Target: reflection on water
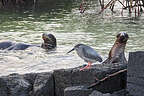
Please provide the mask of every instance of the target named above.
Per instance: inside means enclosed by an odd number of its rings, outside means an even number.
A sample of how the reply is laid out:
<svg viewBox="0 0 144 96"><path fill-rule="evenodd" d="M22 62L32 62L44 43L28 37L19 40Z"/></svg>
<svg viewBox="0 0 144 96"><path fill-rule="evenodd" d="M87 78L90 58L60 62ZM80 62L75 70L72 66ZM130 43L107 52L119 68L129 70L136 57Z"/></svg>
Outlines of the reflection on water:
<svg viewBox="0 0 144 96"><path fill-rule="evenodd" d="M98 53L102 55L103 59L106 59L109 51L113 44L115 39L115 35L119 32L125 31L129 34L129 38L128 43L126 47L126 55L128 58L128 52L140 50L144 50L144 39L143 41L144 33L144 22L143 17L139 18L136 20L129 19L128 17L121 17L109 15L99 16L95 14L99 8L96 7L96 5L89 7L84 14L80 14L76 3L73 3L67 11L65 8L58 8L56 10L49 12L36 13L32 14L26 13L22 14L6 13L0 14L0 40L5 41L3 40L8 40L33 44L39 44L39 45L43 42L41 38L42 33L51 33L55 35L57 39L58 46L57 51L47 52L43 49L35 47L28 48L27 50L21 51L6 51L0 50L0 75L6 75L12 73L18 72L18 73L41 72L50 71L56 69L65 68L69 68L79 66L85 64L83 60L78 57L75 52L68 54L65 53L70 50L75 44L82 43L92 46ZM60 6L64 6L63 4Z"/></svg>

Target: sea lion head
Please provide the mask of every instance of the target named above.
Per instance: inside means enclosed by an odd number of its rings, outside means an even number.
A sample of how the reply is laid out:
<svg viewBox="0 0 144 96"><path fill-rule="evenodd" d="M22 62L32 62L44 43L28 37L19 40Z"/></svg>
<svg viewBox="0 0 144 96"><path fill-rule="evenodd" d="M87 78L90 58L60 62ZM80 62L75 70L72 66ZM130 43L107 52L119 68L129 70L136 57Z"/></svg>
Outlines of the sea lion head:
<svg viewBox="0 0 144 96"><path fill-rule="evenodd" d="M42 39L43 39L45 44L56 47L57 44L55 36L52 34L43 33L42 35Z"/></svg>
<svg viewBox="0 0 144 96"><path fill-rule="evenodd" d="M129 37L127 33L123 32L119 32L121 33L118 33L116 37L117 37L117 42L122 43L126 43Z"/></svg>

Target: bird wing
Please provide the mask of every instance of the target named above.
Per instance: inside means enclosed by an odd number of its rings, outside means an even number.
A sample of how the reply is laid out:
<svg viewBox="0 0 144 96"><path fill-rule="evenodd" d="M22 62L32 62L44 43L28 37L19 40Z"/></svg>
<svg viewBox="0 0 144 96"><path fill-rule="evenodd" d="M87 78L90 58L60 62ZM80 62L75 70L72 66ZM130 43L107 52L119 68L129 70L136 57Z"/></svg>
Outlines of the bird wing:
<svg viewBox="0 0 144 96"><path fill-rule="evenodd" d="M88 46L86 47L84 47L83 50L83 55L87 58L88 58L101 62L102 60L101 56L92 48Z"/></svg>

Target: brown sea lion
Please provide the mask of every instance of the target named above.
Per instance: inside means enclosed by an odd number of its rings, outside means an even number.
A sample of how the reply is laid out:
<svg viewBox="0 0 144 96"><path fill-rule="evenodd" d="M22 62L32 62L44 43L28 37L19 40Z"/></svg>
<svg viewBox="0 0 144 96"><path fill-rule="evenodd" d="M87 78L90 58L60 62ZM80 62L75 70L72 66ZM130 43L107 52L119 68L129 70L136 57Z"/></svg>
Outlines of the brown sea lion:
<svg viewBox="0 0 144 96"><path fill-rule="evenodd" d="M127 41L129 37L127 33L123 32L122 32L118 34L117 34L116 38L117 38L114 44L109 53L109 55L107 59L103 62L104 64L107 63L116 63L121 62L119 63L126 64L127 62L127 60L126 60L124 52Z"/></svg>
<svg viewBox="0 0 144 96"><path fill-rule="evenodd" d="M43 41L44 41L41 46L43 48L49 50L49 49L53 49L57 47L57 41L54 35L53 34L49 34L43 33L42 36Z"/></svg>

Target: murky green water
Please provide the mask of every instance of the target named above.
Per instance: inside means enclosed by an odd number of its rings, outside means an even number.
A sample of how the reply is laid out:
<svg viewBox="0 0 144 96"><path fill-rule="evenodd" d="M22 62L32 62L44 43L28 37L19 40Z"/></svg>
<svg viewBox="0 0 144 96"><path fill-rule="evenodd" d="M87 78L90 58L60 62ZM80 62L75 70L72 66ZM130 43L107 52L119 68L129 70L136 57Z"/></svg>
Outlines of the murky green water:
<svg viewBox="0 0 144 96"><path fill-rule="evenodd" d="M74 52L70 54L65 53L70 50L75 44L82 43L89 45L97 50L98 53L102 55L103 59L106 59L109 51L113 44L114 43L116 34L123 31L128 33L130 38L129 39L126 48L126 55L128 58L128 53L133 51L144 50L144 17L142 16L135 20L130 18L125 15L122 17L117 14L113 15L109 14L109 11L103 15L96 15L96 12L98 12L99 7L96 8L97 4L88 7L90 8L86 10L84 14L80 14L79 12L77 3L74 3L69 7L63 4L57 4L57 6L65 6L56 8L54 10L43 12L33 13L29 13L25 12L24 14L9 13L9 12L0 13L0 40L4 41L9 40L16 42L21 42L33 44L39 44L39 45L43 42L41 38L42 33L51 33L55 35L57 39L58 46L56 51L51 52L47 52L43 49L35 47L28 48L27 50L21 51L6 51L0 50L0 75L6 75L12 73L18 73L41 72L50 71L56 69L65 68L69 68L79 66L84 64L84 61L78 57L76 53Z"/></svg>

